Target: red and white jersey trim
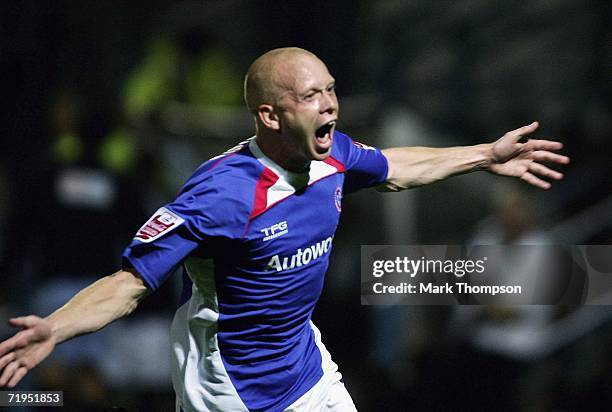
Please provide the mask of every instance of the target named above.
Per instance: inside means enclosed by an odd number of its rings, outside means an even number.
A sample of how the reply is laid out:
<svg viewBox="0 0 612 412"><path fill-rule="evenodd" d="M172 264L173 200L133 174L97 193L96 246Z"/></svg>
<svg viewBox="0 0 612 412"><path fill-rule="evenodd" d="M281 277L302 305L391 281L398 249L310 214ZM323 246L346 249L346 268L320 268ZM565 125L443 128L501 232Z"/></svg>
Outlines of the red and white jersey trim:
<svg viewBox="0 0 612 412"><path fill-rule="evenodd" d="M311 185L324 178L340 172L345 172L345 167L341 162L331 157L323 161L311 161L310 168L308 174L291 172L284 169L269 158L263 153L257 144L255 138L249 142L249 149L253 154L265 167L256 188L254 207L250 217L251 219L259 215L277 203L292 195L298 190Z"/></svg>

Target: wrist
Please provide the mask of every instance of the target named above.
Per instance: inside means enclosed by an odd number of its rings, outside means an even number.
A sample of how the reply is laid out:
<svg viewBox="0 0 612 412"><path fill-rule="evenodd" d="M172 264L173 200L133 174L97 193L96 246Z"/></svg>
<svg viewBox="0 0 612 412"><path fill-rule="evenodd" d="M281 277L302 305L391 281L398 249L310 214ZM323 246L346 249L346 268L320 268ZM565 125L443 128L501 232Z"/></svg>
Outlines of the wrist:
<svg viewBox="0 0 612 412"><path fill-rule="evenodd" d="M44 319L47 323L47 324L50 329L50 339L56 344L60 343L68 339L68 337L64 335L65 328L61 324L61 320L58 316L58 310L49 315Z"/></svg>
<svg viewBox="0 0 612 412"><path fill-rule="evenodd" d="M482 144L477 146L480 154L482 158L482 161L480 165L480 170L485 170L490 171L492 166L495 162L495 157L493 148L495 144L491 143Z"/></svg>

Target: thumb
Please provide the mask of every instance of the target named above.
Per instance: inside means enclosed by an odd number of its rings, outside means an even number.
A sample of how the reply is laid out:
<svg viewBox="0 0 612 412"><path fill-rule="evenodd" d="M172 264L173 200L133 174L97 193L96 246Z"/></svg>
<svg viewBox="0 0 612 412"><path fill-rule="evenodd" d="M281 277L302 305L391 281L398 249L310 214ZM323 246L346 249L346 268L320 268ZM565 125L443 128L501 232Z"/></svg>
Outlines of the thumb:
<svg viewBox="0 0 612 412"><path fill-rule="evenodd" d="M9 319L9 323L11 326L25 328L33 327L38 321L40 318L36 316L32 315L29 316L19 317Z"/></svg>
<svg viewBox="0 0 612 412"><path fill-rule="evenodd" d="M512 131L508 134L512 134L518 137L530 134L534 132L539 126L539 121L535 121L531 123L531 124L523 126Z"/></svg>

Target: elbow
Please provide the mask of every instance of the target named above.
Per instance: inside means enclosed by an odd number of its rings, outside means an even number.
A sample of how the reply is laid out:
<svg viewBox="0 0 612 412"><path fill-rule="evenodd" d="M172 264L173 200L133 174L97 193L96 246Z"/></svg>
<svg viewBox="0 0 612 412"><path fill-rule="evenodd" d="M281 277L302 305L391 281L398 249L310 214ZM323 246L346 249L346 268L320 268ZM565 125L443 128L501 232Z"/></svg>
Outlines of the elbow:
<svg viewBox="0 0 612 412"><path fill-rule="evenodd" d="M407 177L389 177L386 182L377 187L377 190L381 192L399 192L404 190L411 189L430 183L424 179L418 179Z"/></svg>
<svg viewBox="0 0 612 412"><path fill-rule="evenodd" d="M122 317L128 315L136 309L140 301L148 294L149 290L140 276L134 271L121 270L110 276L112 284L111 287L120 292L122 296L118 297L123 304L120 309Z"/></svg>
<svg viewBox="0 0 612 412"><path fill-rule="evenodd" d="M376 188L380 192L398 192L421 185L413 178L405 176L406 171L402 169L392 155L394 152L383 152L387 156L388 164L387 180Z"/></svg>
<svg viewBox="0 0 612 412"><path fill-rule="evenodd" d="M139 300L135 299L128 302L128 304L126 306L124 312L119 316L121 317L130 315L138 306L139 302Z"/></svg>
<svg viewBox="0 0 612 412"><path fill-rule="evenodd" d="M396 176L397 172L395 167L388 154L386 154L388 162L388 166L387 177L386 181L378 186L376 190L380 192L398 192L407 188L401 184L401 182Z"/></svg>
<svg viewBox="0 0 612 412"><path fill-rule="evenodd" d="M388 180L377 187L376 190L380 192L398 192L407 189L407 187L404 187L392 181Z"/></svg>

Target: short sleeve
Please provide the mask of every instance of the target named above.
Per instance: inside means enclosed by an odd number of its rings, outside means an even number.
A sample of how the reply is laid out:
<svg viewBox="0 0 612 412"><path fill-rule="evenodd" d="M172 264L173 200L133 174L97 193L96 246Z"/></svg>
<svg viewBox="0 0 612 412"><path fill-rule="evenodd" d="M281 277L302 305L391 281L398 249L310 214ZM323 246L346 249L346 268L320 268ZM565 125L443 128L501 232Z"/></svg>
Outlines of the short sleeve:
<svg viewBox="0 0 612 412"><path fill-rule="evenodd" d="M378 148L372 147L355 141L348 136L340 132L336 131L334 135L334 141L335 153L332 154L345 166L345 174L344 193L350 193L365 188L375 186L385 182L388 174L388 163L386 158Z"/></svg>
<svg viewBox="0 0 612 412"><path fill-rule="evenodd" d="M195 249L208 247L215 238L235 238L241 236L246 222L243 216L248 216L248 207L240 197L232 196L226 188L233 185L221 185L218 179L211 177L185 190L172 202L157 210L151 217L138 231L130 244L123 253L123 266L135 268L151 289L156 290Z"/></svg>

